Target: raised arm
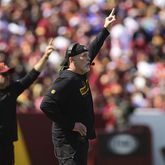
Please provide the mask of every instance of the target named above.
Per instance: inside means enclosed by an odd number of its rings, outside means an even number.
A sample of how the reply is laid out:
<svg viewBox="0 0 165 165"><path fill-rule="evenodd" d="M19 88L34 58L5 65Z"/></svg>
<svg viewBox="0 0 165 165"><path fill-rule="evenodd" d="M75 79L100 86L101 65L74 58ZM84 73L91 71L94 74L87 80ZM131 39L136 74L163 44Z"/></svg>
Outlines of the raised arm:
<svg viewBox="0 0 165 165"><path fill-rule="evenodd" d="M109 16L105 18L104 27L102 31L97 35L94 41L90 44L89 51L89 56L91 60L92 63L93 60L96 56L103 44L105 40L109 34L110 29L112 24L116 19L114 14L114 10L116 9L113 8Z"/></svg>
<svg viewBox="0 0 165 165"><path fill-rule="evenodd" d="M44 67L46 63L48 58L49 58L49 56L54 49L53 44L53 40L52 38L49 42L49 43L46 49L44 54L38 62L34 65L33 69L22 78L17 81L18 85L18 88L14 89L16 90L18 95L21 93L31 85L37 78Z"/></svg>
<svg viewBox="0 0 165 165"><path fill-rule="evenodd" d="M54 51L53 40L52 38L49 42L49 43L44 54L39 61L35 64L34 69L39 72L41 72L45 65L48 59L50 54L51 54L52 51Z"/></svg>

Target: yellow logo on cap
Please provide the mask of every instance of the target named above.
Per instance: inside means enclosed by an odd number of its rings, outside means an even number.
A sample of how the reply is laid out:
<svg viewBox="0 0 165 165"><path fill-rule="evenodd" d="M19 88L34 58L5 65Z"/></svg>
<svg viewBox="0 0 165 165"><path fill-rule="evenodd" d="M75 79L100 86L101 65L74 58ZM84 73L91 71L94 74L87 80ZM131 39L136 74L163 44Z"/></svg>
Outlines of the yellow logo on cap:
<svg viewBox="0 0 165 165"><path fill-rule="evenodd" d="M51 89L51 94L55 94L56 92L57 91L53 89L52 91Z"/></svg>

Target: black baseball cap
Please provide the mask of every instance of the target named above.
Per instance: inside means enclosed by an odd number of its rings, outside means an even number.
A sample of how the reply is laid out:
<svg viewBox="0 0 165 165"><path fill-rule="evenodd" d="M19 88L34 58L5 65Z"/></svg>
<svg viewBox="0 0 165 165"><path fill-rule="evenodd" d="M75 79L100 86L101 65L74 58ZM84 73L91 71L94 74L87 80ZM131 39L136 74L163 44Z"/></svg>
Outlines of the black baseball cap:
<svg viewBox="0 0 165 165"><path fill-rule="evenodd" d="M66 67L68 67L69 57L72 57L80 54L84 52L87 52L88 51L87 47L78 43L72 43L68 48L66 52L65 57L62 63L61 62L61 66L68 68Z"/></svg>

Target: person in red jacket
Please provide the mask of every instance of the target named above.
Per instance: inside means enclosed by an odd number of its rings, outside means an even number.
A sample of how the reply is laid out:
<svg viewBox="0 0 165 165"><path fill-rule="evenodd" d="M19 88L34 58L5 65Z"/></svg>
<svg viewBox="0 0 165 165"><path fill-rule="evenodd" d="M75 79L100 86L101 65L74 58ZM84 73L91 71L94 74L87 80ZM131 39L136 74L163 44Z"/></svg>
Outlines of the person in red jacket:
<svg viewBox="0 0 165 165"><path fill-rule="evenodd" d="M44 54L41 59L37 62L33 69L24 77L16 81L12 81L11 79L11 75L14 70L14 68L9 68L5 63L1 62L0 65L0 165L13 165L14 163L14 147L13 142L17 140L18 139L17 135L17 131L16 110L16 103L17 97L35 81L45 65L49 56L54 49L53 44L52 45L53 40L50 40L49 45L48 45Z"/></svg>
<svg viewBox="0 0 165 165"><path fill-rule="evenodd" d="M88 48L85 46L78 43L74 43L69 46L66 53L59 76L55 81L52 86L43 99L40 107L43 112L53 121L52 132L52 137L54 145L55 154L58 159L60 165L87 165L87 158L89 143L88 139L93 139L97 136L95 135L94 120L94 114L92 97L90 88L87 77L87 74L90 70L90 66L103 44L105 40L109 34L109 29L111 25L115 20L114 9L113 9L109 16L105 20L104 27L102 30Z"/></svg>

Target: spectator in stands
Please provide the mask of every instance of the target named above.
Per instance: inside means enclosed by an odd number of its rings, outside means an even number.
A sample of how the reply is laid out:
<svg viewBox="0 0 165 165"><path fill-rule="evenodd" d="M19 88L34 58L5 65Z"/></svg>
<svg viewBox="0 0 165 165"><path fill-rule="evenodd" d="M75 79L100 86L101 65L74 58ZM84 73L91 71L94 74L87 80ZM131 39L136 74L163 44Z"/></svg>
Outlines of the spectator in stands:
<svg viewBox="0 0 165 165"><path fill-rule="evenodd" d="M102 30L88 48L78 43L74 43L69 46L66 52L65 58L62 64L62 68L59 75L48 92L45 96L41 104L41 110L53 121L52 136L54 145L55 153L58 159L60 165L66 165L70 164L79 165L87 165L87 158L89 143L88 139L94 139L96 135L95 136L94 119L94 114L92 97L91 92L87 78L87 74L90 70L90 66L109 34L109 31L115 19L114 8L108 17L107 16L104 23L104 27Z"/></svg>
<svg viewBox="0 0 165 165"><path fill-rule="evenodd" d="M11 75L14 70L14 68L9 68L5 63L1 62L0 65L0 164L3 165L13 165L14 163L14 147L13 142L17 140L17 130L16 109L16 103L17 97L35 81L44 67L46 63L49 56L54 49L53 43L52 45L53 40L50 40L49 45L48 45L44 54L41 59L37 62L33 69L24 77L16 81L12 81L11 79Z"/></svg>

